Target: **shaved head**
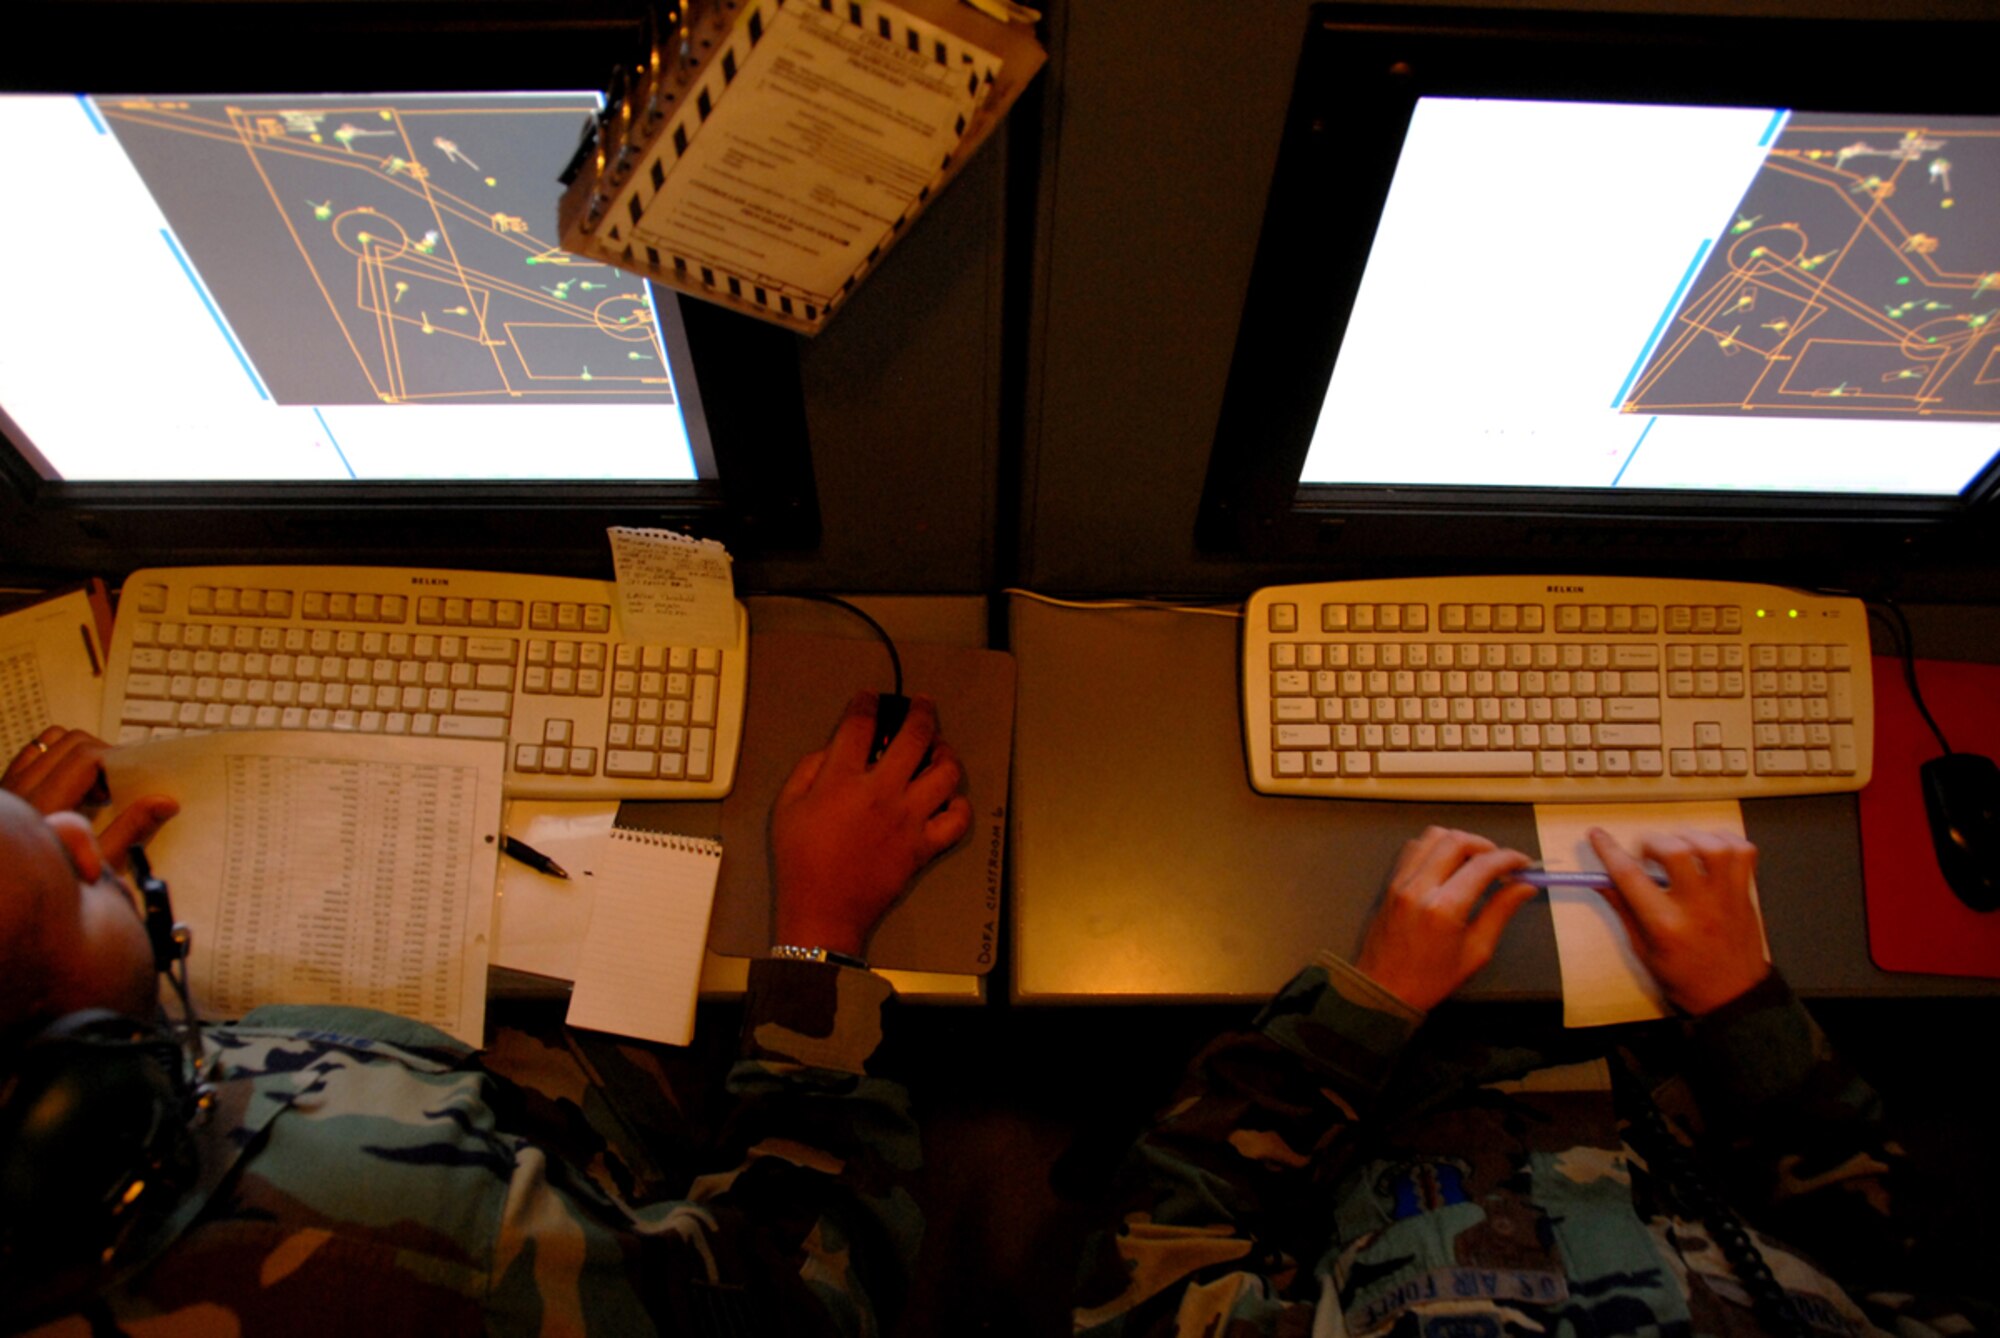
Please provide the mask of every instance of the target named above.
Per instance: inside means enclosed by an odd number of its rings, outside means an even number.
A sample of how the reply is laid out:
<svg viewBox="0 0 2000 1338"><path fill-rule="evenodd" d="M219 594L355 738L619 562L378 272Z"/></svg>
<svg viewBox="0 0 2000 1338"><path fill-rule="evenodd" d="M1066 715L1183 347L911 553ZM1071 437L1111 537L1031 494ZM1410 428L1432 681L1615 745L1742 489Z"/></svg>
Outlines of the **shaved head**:
<svg viewBox="0 0 2000 1338"><path fill-rule="evenodd" d="M151 952L133 895L105 868L86 820L72 813L45 817L15 795L0 790L0 1030L89 1007L102 1007L146 1017L155 1005Z"/></svg>
<svg viewBox="0 0 2000 1338"><path fill-rule="evenodd" d="M47 993L47 961L40 945L42 922L51 899L50 890L64 882L74 885L74 877L42 815L11 794L0 792L0 1027L10 1026L35 1013L37 1001Z"/></svg>

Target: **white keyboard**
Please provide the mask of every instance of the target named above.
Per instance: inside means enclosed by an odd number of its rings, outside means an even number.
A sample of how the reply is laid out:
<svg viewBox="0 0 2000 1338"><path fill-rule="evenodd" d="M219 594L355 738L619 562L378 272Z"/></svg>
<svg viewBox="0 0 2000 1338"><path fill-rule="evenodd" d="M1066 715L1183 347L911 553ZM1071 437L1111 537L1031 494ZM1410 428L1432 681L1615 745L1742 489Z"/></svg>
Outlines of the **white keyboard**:
<svg viewBox="0 0 2000 1338"><path fill-rule="evenodd" d="M1246 745L1252 788L1267 794L1352 798L1542 802L1648 801L1856 791L1868 782L1872 763L1872 690L1866 608L1856 599L1817 596L1772 586L1700 580L1504 576L1331 582L1265 588L1244 609L1242 691Z"/></svg>
<svg viewBox="0 0 2000 1338"><path fill-rule="evenodd" d="M633 643L618 635L612 582L477 572L358 567L208 567L139 570L123 586L111 649L102 726L105 738L123 743L210 729L288 729L506 740L505 791L512 798L720 799L733 784L742 730L747 662L748 613L738 605L734 645L721 649Z"/></svg>

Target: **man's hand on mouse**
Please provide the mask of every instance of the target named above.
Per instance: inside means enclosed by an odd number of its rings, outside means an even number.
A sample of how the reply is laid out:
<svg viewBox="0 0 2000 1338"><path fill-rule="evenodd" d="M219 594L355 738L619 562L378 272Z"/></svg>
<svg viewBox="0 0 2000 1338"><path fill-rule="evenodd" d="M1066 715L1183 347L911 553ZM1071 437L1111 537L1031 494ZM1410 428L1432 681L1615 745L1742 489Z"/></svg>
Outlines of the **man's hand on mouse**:
<svg viewBox="0 0 2000 1338"><path fill-rule="evenodd" d="M1617 886L1602 893L1623 920L1639 960L1659 982L1670 1004L1697 1017L1722 1006L1759 984L1772 969L1764 954L1761 921L1750 890L1758 852L1747 840L1717 833L1689 832L1648 836L1638 854L1665 869L1670 885L1662 888L1640 862L1600 828L1590 832L1592 847Z"/></svg>
<svg viewBox="0 0 2000 1338"><path fill-rule="evenodd" d="M781 943L860 956L871 930L925 864L961 839L972 824L969 800L958 791L964 774L956 753L940 738L935 703L921 696L914 699L901 730L877 763L867 761L875 714L875 695L861 692L850 703L828 746L800 760L774 802L771 827L776 883L776 938Z"/></svg>

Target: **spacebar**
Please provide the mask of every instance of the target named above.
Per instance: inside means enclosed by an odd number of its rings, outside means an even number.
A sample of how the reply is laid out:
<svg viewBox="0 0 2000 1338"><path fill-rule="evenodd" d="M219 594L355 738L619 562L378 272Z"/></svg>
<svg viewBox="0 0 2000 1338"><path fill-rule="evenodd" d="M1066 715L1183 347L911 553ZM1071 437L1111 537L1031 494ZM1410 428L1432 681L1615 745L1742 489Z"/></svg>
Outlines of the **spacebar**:
<svg viewBox="0 0 2000 1338"><path fill-rule="evenodd" d="M1534 775L1534 758L1530 751L1428 752L1423 752L1386 752L1376 754L1374 759L1376 775L1446 776L1485 775Z"/></svg>

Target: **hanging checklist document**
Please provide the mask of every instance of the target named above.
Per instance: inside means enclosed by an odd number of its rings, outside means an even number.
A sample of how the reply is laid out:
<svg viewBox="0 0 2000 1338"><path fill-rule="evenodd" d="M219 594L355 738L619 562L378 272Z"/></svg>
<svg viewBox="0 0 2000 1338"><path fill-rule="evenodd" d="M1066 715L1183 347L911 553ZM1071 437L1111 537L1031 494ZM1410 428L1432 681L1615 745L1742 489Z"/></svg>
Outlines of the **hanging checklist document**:
<svg viewBox="0 0 2000 1338"><path fill-rule="evenodd" d="M115 796L167 794L183 807L148 849L154 869L170 886L176 912L194 931L189 975L203 1015L231 1019L265 1003L336 1004L381 1009L425 1022L476 1046L481 1043L499 820L503 748L498 742L255 732L228 732L138 745L112 753L106 767Z"/></svg>

